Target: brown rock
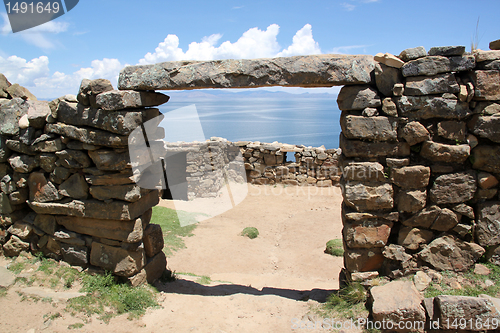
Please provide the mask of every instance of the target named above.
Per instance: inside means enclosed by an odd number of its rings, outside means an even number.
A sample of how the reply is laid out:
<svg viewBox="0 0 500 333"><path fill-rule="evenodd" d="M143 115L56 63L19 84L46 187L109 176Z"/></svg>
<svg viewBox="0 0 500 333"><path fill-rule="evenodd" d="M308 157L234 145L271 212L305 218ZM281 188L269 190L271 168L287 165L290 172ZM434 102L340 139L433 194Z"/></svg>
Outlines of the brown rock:
<svg viewBox="0 0 500 333"><path fill-rule="evenodd" d="M59 160L59 164L63 167L69 169L77 169L86 168L90 166L91 162L88 155L85 152L77 150L65 149L66 150L59 151L55 153Z"/></svg>
<svg viewBox="0 0 500 333"><path fill-rule="evenodd" d="M97 237L101 237L128 243L136 243L141 241L143 237L143 232L151 218L152 211L150 209L139 218L128 221L119 220L99 219L64 216L56 216L57 223L72 231Z"/></svg>
<svg viewBox="0 0 500 333"><path fill-rule="evenodd" d="M345 180L370 181L385 181L384 168L382 164L374 162L351 162L344 168L343 175Z"/></svg>
<svg viewBox="0 0 500 333"><path fill-rule="evenodd" d="M452 174L448 174L437 177L430 191L430 200L438 204L463 203L473 198L477 188L476 181L475 172L470 171L468 172L463 172Z"/></svg>
<svg viewBox="0 0 500 333"><path fill-rule="evenodd" d="M3 252L5 256L12 257L17 256L23 251L28 251L30 247L29 243L23 241L16 236L12 235L9 240L8 242L3 245Z"/></svg>
<svg viewBox="0 0 500 333"><path fill-rule="evenodd" d="M478 209L478 217L475 230L476 232L476 238L479 244L484 247L491 246L500 245L500 202L496 201L487 201L479 204Z"/></svg>
<svg viewBox="0 0 500 333"><path fill-rule="evenodd" d="M344 201L347 205L354 208L359 211L367 211L374 210L391 209L393 206L393 189L391 184L385 183L372 182L366 184L354 181L355 182L350 182L345 186Z"/></svg>
<svg viewBox="0 0 500 333"><path fill-rule="evenodd" d="M29 238L33 233L33 227L30 223L22 221L18 221L16 222L10 226L8 230L9 233L16 236L25 241L29 239Z"/></svg>
<svg viewBox="0 0 500 333"><path fill-rule="evenodd" d="M367 248L384 247L387 243L393 224L392 222L388 222L368 221L369 222L353 223L345 223L343 230L343 238L349 248Z"/></svg>
<svg viewBox="0 0 500 333"><path fill-rule="evenodd" d="M481 331L486 327L481 327L484 323L498 322L500 319L500 312L490 299L480 297L438 295L435 299L435 315L436 313L442 330L447 329L455 331L458 328L452 324L458 322L464 323L461 329L475 331Z"/></svg>
<svg viewBox="0 0 500 333"><path fill-rule="evenodd" d="M112 272L117 275L122 276L131 276L137 273L144 267L146 259L144 250L140 249L136 251L128 251L124 249L110 246L93 241L90 256L90 264L101 267Z"/></svg>
<svg viewBox="0 0 500 333"><path fill-rule="evenodd" d="M402 131L402 137L407 141L409 145L413 146L414 145L425 141L430 140L430 135L427 129L419 122L413 121L405 125Z"/></svg>
<svg viewBox="0 0 500 333"><path fill-rule="evenodd" d="M462 164L469 157L470 153L470 147L468 144L454 145L450 145L429 141L425 141L422 146L421 153L420 151L421 156L425 158L434 162L457 163Z"/></svg>
<svg viewBox="0 0 500 333"><path fill-rule="evenodd" d="M158 106L169 101L169 97L161 93L140 91L124 91L112 90L100 94L96 96L96 105L103 110L110 111L125 109Z"/></svg>
<svg viewBox="0 0 500 333"><path fill-rule="evenodd" d="M20 86L19 84L15 83L4 90L10 95L12 99L17 98L21 98L24 100L36 101L37 99L29 90L24 87Z"/></svg>
<svg viewBox="0 0 500 333"><path fill-rule="evenodd" d="M45 131L48 133L52 133L64 136L72 139L77 140L83 143L92 144L111 147L123 147L127 146L128 140L128 136L123 136L109 133L101 130L84 128L79 128L75 126L63 124L64 123L57 123L53 124L47 124L45 127Z"/></svg>
<svg viewBox="0 0 500 333"><path fill-rule="evenodd" d="M428 186L430 177L430 168L423 166L407 166L409 167L395 168L391 169L391 181L396 185L404 189L414 189L426 187Z"/></svg>
<svg viewBox="0 0 500 333"><path fill-rule="evenodd" d="M469 129L475 134L480 137L485 138L497 143L500 143L500 117L496 116L489 116L475 115L468 124Z"/></svg>
<svg viewBox="0 0 500 333"><path fill-rule="evenodd" d="M30 192L29 196L30 202L37 202L41 203L60 200L61 196L56 188L49 180L48 182L43 173L35 172L31 173L28 180Z"/></svg>
<svg viewBox="0 0 500 333"><path fill-rule="evenodd" d="M495 173L500 173L500 146L477 146L472 152L473 168L484 171Z"/></svg>
<svg viewBox="0 0 500 333"><path fill-rule="evenodd" d="M52 215L36 215L34 222L34 226L40 229L47 234L52 235L54 234L57 228L56 218Z"/></svg>
<svg viewBox="0 0 500 333"><path fill-rule="evenodd" d="M478 263L474 265L474 273L478 275L483 275L485 276L490 274L491 272L491 270L489 268L482 264L478 264Z"/></svg>
<svg viewBox="0 0 500 333"><path fill-rule="evenodd" d="M355 85L351 86L343 86L338 96L337 101L339 109L343 111L358 110L362 110L368 107L373 107L375 108L381 106L381 101L376 90L367 85Z"/></svg>
<svg viewBox="0 0 500 333"><path fill-rule="evenodd" d="M381 248L365 249L352 249L346 248L344 252L344 265L346 269L350 272L358 272L375 271L381 268L383 263L384 259Z"/></svg>
<svg viewBox="0 0 500 333"><path fill-rule="evenodd" d="M403 212L414 213L424 208L426 204L427 196L427 189L414 189L410 190L406 189L401 189L395 198L397 206L399 212Z"/></svg>
<svg viewBox="0 0 500 333"><path fill-rule="evenodd" d="M455 94L459 92L460 90L459 86L455 78L455 75L451 73L446 73L444 74L440 74L433 76L424 76L408 77L406 81L405 88L405 95L413 95L417 96L437 94L450 93Z"/></svg>
<svg viewBox="0 0 500 333"><path fill-rule="evenodd" d="M434 236L432 231L415 228L407 227L401 227L398 238L398 244L408 249L413 250L417 250L422 247L422 245L428 244L432 240Z"/></svg>
<svg viewBox="0 0 500 333"><path fill-rule="evenodd" d="M343 153L347 157L359 157L368 158L384 156L385 157L404 157L410 155L410 146L406 143L402 142L398 143L380 142L366 142L358 140L348 140L341 132L340 139L340 147Z"/></svg>
<svg viewBox="0 0 500 333"><path fill-rule="evenodd" d="M438 123L437 127L438 129L438 135L444 138L451 140L456 140L460 142L465 142L466 138L466 126L465 122L451 121L443 121Z"/></svg>
<svg viewBox="0 0 500 333"><path fill-rule="evenodd" d="M493 175L489 173L483 172L479 172L478 175L478 184L481 189L489 189L497 186L499 183L498 179Z"/></svg>
<svg viewBox="0 0 500 333"><path fill-rule="evenodd" d="M383 322L391 322L395 327L403 322L408 322L413 328L417 322L426 322L425 311L421 303L423 298L411 281L393 281L383 286L376 286L370 289L370 293L373 301L372 306L372 315L374 321ZM423 324L420 330L423 331Z"/></svg>
<svg viewBox="0 0 500 333"><path fill-rule="evenodd" d="M118 90L158 90L218 88L240 88L260 86L289 86L312 87L352 84L371 83L370 74L375 66L373 56L365 55L358 56L328 55L299 56L268 59L236 60L193 61L181 61L160 63L152 65L134 66L128 66L121 71L118 84Z"/></svg>
<svg viewBox="0 0 500 333"><path fill-rule="evenodd" d="M167 264L167 260L165 254L161 251L152 258L148 258L147 263L144 268L147 277L146 278L148 283L152 284L161 277L163 273L166 269Z"/></svg>
<svg viewBox="0 0 500 333"><path fill-rule="evenodd" d="M470 268L482 255L486 251L482 247L476 244L461 241L449 236L444 236L434 240L423 249L418 255L424 261L430 264L437 270L443 270L464 271Z"/></svg>
<svg viewBox="0 0 500 333"><path fill-rule="evenodd" d="M90 186L90 194L96 199L105 201L111 199L117 199L132 202L138 201L143 195L147 194L150 190L146 189L142 189L138 186L134 184L124 185L100 186Z"/></svg>
<svg viewBox="0 0 500 333"><path fill-rule="evenodd" d="M163 233L160 225L154 224L149 224L144 231L143 242L147 257L152 257L158 253L163 250L164 244Z"/></svg>
<svg viewBox="0 0 500 333"><path fill-rule="evenodd" d="M375 82L379 91L386 96L393 96L393 89L394 85L403 82L403 78L399 69L391 67L386 64L376 64L375 69Z"/></svg>
<svg viewBox="0 0 500 333"><path fill-rule="evenodd" d="M92 160L99 170L118 171L125 169L129 165L130 161L128 152L119 153L113 150L105 150L101 149L99 150L89 151L89 155Z"/></svg>
<svg viewBox="0 0 500 333"><path fill-rule="evenodd" d="M340 121L342 130L345 137L349 139L358 139L376 141L395 141L397 138L397 122L395 119L381 116L373 117L368 117L347 115L343 114Z"/></svg>
<svg viewBox="0 0 500 333"><path fill-rule="evenodd" d="M433 224L432 223L431 229L439 231L448 231L454 228L459 222L459 216L451 210L446 208L442 208L440 212Z"/></svg>
<svg viewBox="0 0 500 333"><path fill-rule="evenodd" d="M402 221L403 225L411 227L415 227L429 229L431 225L435 222L441 211L440 207L434 205L426 207L422 210L417 213L409 219Z"/></svg>
<svg viewBox="0 0 500 333"><path fill-rule="evenodd" d="M84 177L78 173L71 176L59 186L59 193L65 196L76 199L86 199L88 196L88 185Z"/></svg>
<svg viewBox="0 0 500 333"><path fill-rule="evenodd" d="M475 89L475 99L480 100L500 100L500 71L496 70L477 70L472 72L471 78L472 78Z"/></svg>
<svg viewBox="0 0 500 333"><path fill-rule="evenodd" d="M489 46L490 50L500 50L500 39L493 41L489 43Z"/></svg>

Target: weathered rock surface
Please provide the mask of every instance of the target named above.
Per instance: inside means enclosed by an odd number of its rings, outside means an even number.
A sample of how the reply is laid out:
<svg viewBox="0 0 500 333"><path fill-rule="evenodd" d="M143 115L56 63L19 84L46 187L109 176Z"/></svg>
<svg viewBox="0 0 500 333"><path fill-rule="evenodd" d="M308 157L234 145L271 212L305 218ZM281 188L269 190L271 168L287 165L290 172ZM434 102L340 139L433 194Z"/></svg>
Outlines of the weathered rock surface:
<svg viewBox="0 0 500 333"><path fill-rule="evenodd" d="M500 143L500 116L489 116L475 115L468 124L469 129L475 134L483 138L486 138L496 143Z"/></svg>
<svg viewBox="0 0 500 333"><path fill-rule="evenodd" d="M352 86L346 86L342 87L337 99L337 103L340 110L344 111L357 110L362 110L366 108L375 108L381 106L381 100L376 90L371 87L367 85L356 85Z"/></svg>
<svg viewBox="0 0 500 333"><path fill-rule="evenodd" d="M360 181L377 181L381 182L385 181L384 168L382 164L373 162L353 162L345 166L343 173L345 180Z"/></svg>
<svg viewBox="0 0 500 333"><path fill-rule="evenodd" d="M395 100L398 107L398 110L401 116L417 119L430 119L434 118L455 119L462 119L472 114L472 111L468 108L468 104L459 102L455 99L450 99L441 97L425 96L403 96Z"/></svg>
<svg viewBox="0 0 500 333"><path fill-rule="evenodd" d="M476 225L476 237L479 244L484 247L489 246L500 245L500 201L488 201L483 203L479 204L478 211L478 219Z"/></svg>
<svg viewBox="0 0 500 333"><path fill-rule="evenodd" d="M28 182L30 191L29 198L31 202L37 202L42 203L60 200L61 196L56 186L46 179L43 173L35 172L30 174Z"/></svg>
<svg viewBox="0 0 500 333"><path fill-rule="evenodd" d="M20 85L16 83L11 85L7 88L4 90L10 95L11 99L20 98L24 100L36 101L37 99L29 90L24 87L20 86Z"/></svg>
<svg viewBox="0 0 500 333"><path fill-rule="evenodd" d="M423 46L412 48L406 49L404 50L400 53L399 58L406 62L407 61L413 60L427 56L427 52Z"/></svg>
<svg viewBox="0 0 500 333"><path fill-rule="evenodd" d="M19 134L19 122L20 118L28 113L29 104L21 98L15 98L5 103L0 105L0 134L10 136Z"/></svg>
<svg viewBox="0 0 500 333"><path fill-rule="evenodd" d="M72 175L59 186L59 193L65 196L76 199L86 199L88 196L88 191L89 187L83 175L78 173Z"/></svg>
<svg viewBox="0 0 500 333"><path fill-rule="evenodd" d="M431 56L447 56L445 57L454 56L460 56L464 54L465 52L465 46L443 46L439 47L433 47L429 50L428 54Z"/></svg>
<svg viewBox="0 0 500 333"><path fill-rule="evenodd" d="M460 88L453 73L447 73L445 74L441 74L429 77L425 76L408 77L406 81L405 88L405 95L412 95L416 96L436 94L449 93L455 94L459 92Z"/></svg>
<svg viewBox="0 0 500 333"><path fill-rule="evenodd" d="M139 249L136 251L128 251L124 249L103 244L93 241L90 256L90 264L101 267L112 272L117 275L122 276L132 276L141 270L144 266L146 262L145 253L143 249Z"/></svg>
<svg viewBox="0 0 500 333"><path fill-rule="evenodd" d="M368 221L369 222L353 223L345 223L343 230L343 238L349 248L371 248L384 247L387 243L393 224L392 222L388 222Z"/></svg>
<svg viewBox="0 0 500 333"><path fill-rule="evenodd" d="M475 57L471 55L467 55L465 56L454 56L450 57L436 56L429 56L410 61L404 64L402 68L402 73L404 77L425 75L428 76L432 76L438 74L447 72L466 71L475 68Z"/></svg>
<svg viewBox="0 0 500 333"><path fill-rule="evenodd" d="M482 256L485 251L482 247L474 243L470 243L458 240L450 236L444 236L436 239L426 246L423 250L419 252L419 257L424 261L432 265L435 269L440 270L464 271L472 267L477 260Z"/></svg>
<svg viewBox="0 0 500 333"><path fill-rule="evenodd" d="M128 151L122 152L118 152L113 150L109 150L99 149L101 150L89 151L89 155L92 160L96 166L99 170L114 171L119 171L125 169L128 165L129 167L130 159Z"/></svg>
<svg viewBox="0 0 500 333"><path fill-rule="evenodd" d="M69 138L80 141L80 142L89 144L93 144L111 147L123 147L127 146L128 140L128 136L123 136L107 132L100 130L94 130L86 128L81 128L71 125L60 123L53 124L47 124L44 130L48 133L52 133L62 135Z"/></svg>
<svg viewBox="0 0 500 333"><path fill-rule="evenodd" d="M117 199L126 201L131 202L135 202L139 200L143 195L148 194L150 190L145 189L141 189L138 185L132 184L128 185L123 185L101 186L90 186L90 194L96 199L105 201L111 199Z"/></svg>
<svg viewBox="0 0 500 333"><path fill-rule="evenodd" d="M411 281L393 281L383 286L376 286L370 289L370 294L373 301L372 310L373 320L381 322L383 321L390 322L396 327L403 322L407 322L413 327L416 322L426 322L425 311L421 303L423 298L415 287Z"/></svg>
<svg viewBox="0 0 500 333"><path fill-rule="evenodd" d="M451 140L455 140L459 142L466 142L466 133L467 131L465 122L462 122L450 120L451 121L442 121L437 124L438 134L441 137Z"/></svg>
<svg viewBox="0 0 500 333"><path fill-rule="evenodd" d="M359 211L381 210L386 209L390 209L394 206L393 197L393 189L391 184L385 183L376 183L378 182L365 183L353 181L348 183L345 187L344 200L347 205L352 207Z"/></svg>
<svg viewBox="0 0 500 333"><path fill-rule="evenodd" d="M18 256L22 251L26 251L29 250L30 246L28 242L25 242L21 240L21 239L14 235L12 235L9 240L8 242L3 245L3 251L5 256L13 257L14 256Z"/></svg>
<svg viewBox="0 0 500 333"><path fill-rule="evenodd" d="M397 195L395 199L398 210L400 212L414 213L424 208L426 204L427 198L427 189L401 189Z"/></svg>
<svg viewBox="0 0 500 333"><path fill-rule="evenodd" d="M118 90L164 90L187 89L220 88L248 88L258 86L270 86L329 87L335 85L371 83L370 74L375 66L373 56L315 55L266 59L238 60L188 61L166 62L152 65L134 66L125 67L120 73L118 84Z"/></svg>
<svg viewBox="0 0 500 333"><path fill-rule="evenodd" d="M392 157L404 157L410 155L410 147L408 143L404 142L397 143L383 142L368 142L357 140L348 140L342 133L340 136L340 147L345 155L348 157L362 157L367 158L383 156Z"/></svg>
<svg viewBox="0 0 500 333"><path fill-rule="evenodd" d="M414 189L426 187L429 183L430 175L431 171L429 167L421 166L406 166L408 167L395 168L391 169L391 181L396 185L402 188L407 189Z"/></svg>
<svg viewBox="0 0 500 333"><path fill-rule="evenodd" d="M463 203L473 198L477 188L475 172L471 171L467 172L463 172L451 174L447 174L437 177L430 191L430 199L437 204Z"/></svg>
<svg viewBox="0 0 500 333"><path fill-rule="evenodd" d="M473 168L476 169L494 173L500 173L500 146L479 146L472 150L473 164Z"/></svg>
<svg viewBox="0 0 500 333"><path fill-rule="evenodd" d="M464 163L470 154L470 146L467 144L455 145L451 145L443 144L431 141L425 141L422 146L420 153L422 157L434 162L457 163Z"/></svg>
<svg viewBox="0 0 500 333"><path fill-rule="evenodd" d="M477 70L472 72L472 75L471 75L475 89L475 99L482 100L500 100L500 71L496 70Z"/></svg>
<svg viewBox="0 0 500 333"><path fill-rule="evenodd" d="M383 95L388 96L393 96L393 91L394 85L403 82L403 78L399 69L395 68L382 64L377 64L375 68L375 82L378 89Z"/></svg>
<svg viewBox="0 0 500 333"><path fill-rule="evenodd" d="M115 90L106 92L96 95L96 105L103 110L111 111L124 109L139 108L158 106L169 101L169 96L155 92L133 91L122 91Z"/></svg>
<svg viewBox="0 0 500 333"><path fill-rule="evenodd" d="M417 228L407 227L402 227L399 232L398 239L398 244L408 249L413 250L417 250L423 245L428 244L432 240L434 236L432 231Z"/></svg>
<svg viewBox="0 0 500 333"><path fill-rule="evenodd" d="M144 231L144 235L143 239L144 247L147 257L154 257L157 253L161 252L164 246L164 242L163 233L160 225L154 224L149 224Z"/></svg>
<svg viewBox="0 0 500 333"><path fill-rule="evenodd" d="M382 248L362 249L352 249L346 248L344 254L344 264L346 269L350 272L358 272L375 271L381 268L384 260L382 253Z"/></svg>
<svg viewBox="0 0 500 333"><path fill-rule="evenodd" d="M373 117L368 117L348 115L343 115L340 120L342 131L346 138L351 139L358 139L378 141L395 141L397 138L397 120L381 116Z"/></svg>
<svg viewBox="0 0 500 333"><path fill-rule="evenodd" d="M61 243L61 253L64 261L71 265L78 266L84 266L88 265L88 249L86 246L69 244L65 243Z"/></svg>
<svg viewBox="0 0 500 333"><path fill-rule="evenodd" d="M414 145L425 141L430 140L430 135L427 129L420 123L416 121L413 121L408 123L403 127L402 132L402 137L407 141L409 145L413 146Z"/></svg>

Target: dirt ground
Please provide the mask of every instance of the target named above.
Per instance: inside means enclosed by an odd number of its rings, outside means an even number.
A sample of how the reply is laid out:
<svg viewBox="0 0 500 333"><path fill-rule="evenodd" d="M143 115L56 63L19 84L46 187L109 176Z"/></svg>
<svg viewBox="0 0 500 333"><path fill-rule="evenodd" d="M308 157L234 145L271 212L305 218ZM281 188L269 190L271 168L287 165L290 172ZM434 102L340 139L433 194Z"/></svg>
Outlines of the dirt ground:
<svg viewBox="0 0 500 333"><path fill-rule="evenodd" d="M338 278L343 259L324 254L325 245L328 240L341 237L342 224L340 215L341 195L339 188L260 186L249 185L248 196L236 207L219 215L201 222L194 231L194 236L185 238L186 248L178 251L168 258L168 267L177 273L177 282L156 285L161 292L161 308L148 310L142 318L129 321L125 315L116 317L107 324L95 319L78 329L70 330L78 332L294 332L303 331L312 332L325 330L297 329L299 324L309 324L318 319L308 313L311 308L322 302L329 293L338 288ZM64 303L54 306L39 302L21 301L13 286L7 296L0 300L0 332L68 332L68 326L81 321L62 310ZM260 234L255 240L238 235L246 227L256 227ZM54 313L59 311L63 316L47 321L47 313ZM199 283L200 276L208 276L213 281L207 285ZM162 201L159 205L172 207L172 201Z"/></svg>

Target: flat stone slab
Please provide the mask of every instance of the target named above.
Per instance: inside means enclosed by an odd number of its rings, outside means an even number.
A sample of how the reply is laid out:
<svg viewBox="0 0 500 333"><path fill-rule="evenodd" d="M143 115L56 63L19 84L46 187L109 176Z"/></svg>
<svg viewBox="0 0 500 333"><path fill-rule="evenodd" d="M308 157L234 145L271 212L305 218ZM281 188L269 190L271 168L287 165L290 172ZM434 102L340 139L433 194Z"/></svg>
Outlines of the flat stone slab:
<svg viewBox="0 0 500 333"><path fill-rule="evenodd" d="M149 65L131 66L125 67L120 73L118 84L118 90L177 90L215 88L247 88L265 86L318 87L328 87L342 85L371 83L371 73L376 66L372 55L333 55L316 55L261 59L197 61L183 61L167 62Z"/></svg>

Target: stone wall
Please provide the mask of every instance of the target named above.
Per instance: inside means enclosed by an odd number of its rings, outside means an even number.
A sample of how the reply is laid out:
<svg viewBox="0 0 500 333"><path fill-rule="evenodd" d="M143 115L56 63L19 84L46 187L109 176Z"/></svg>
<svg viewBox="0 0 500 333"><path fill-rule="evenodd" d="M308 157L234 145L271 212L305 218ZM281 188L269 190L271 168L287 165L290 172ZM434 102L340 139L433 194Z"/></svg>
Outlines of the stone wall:
<svg viewBox="0 0 500 333"><path fill-rule="evenodd" d="M429 266L439 270L463 271L469 268L487 251L490 258L498 264L500 252L500 204L498 190L500 171L500 51L477 51L472 54L465 53L465 47L434 47L427 52L423 47L404 50L398 57L388 54L377 54L373 84L343 86L338 97L338 106L342 111L340 144L342 151L341 165L343 172L342 182L344 199L342 206L345 274L354 279L375 276L379 273L396 277L418 270L422 266Z"/></svg>
<svg viewBox="0 0 500 333"><path fill-rule="evenodd" d="M159 201L158 191L140 188L135 182L139 176L132 171L128 149L128 135L141 124L159 115L159 110L153 107L168 101L168 96L153 92L115 91L108 80L83 80L78 95L67 95L51 102L39 101L23 87L11 84L0 73L0 237L1 249L6 256L16 256L22 251L41 252L50 257L64 260L72 265L109 270L116 275L128 279L135 285L158 278L166 267L166 258L162 251L164 239L159 225L150 224L152 209Z"/></svg>

